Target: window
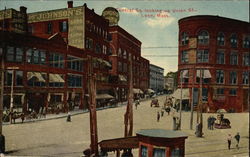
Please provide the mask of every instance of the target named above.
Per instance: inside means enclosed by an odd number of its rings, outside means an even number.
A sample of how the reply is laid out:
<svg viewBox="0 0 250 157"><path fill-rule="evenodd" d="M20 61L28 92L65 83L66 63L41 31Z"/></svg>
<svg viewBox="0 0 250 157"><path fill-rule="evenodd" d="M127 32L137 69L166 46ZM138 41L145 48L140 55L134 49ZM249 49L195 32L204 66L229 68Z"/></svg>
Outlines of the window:
<svg viewBox="0 0 250 157"><path fill-rule="evenodd" d="M50 23L47 23L47 34L52 34L52 22L48 22Z"/></svg>
<svg viewBox="0 0 250 157"><path fill-rule="evenodd" d="M217 37L217 45L222 46L226 45L225 44L225 37L223 33L221 32L220 32Z"/></svg>
<svg viewBox="0 0 250 157"><path fill-rule="evenodd" d="M243 48L250 48L250 37L245 37L243 41Z"/></svg>
<svg viewBox="0 0 250 157"><path fill-rule="evenodd" d="M224 82L224 71L222 70L216 70L216 83L223 84Z"/></svg>
<svg viewBox="0 0 250 157"><path fill-rule="evenodd" d="M97 53L101 53L102 51L102 49L99 43L96 43L95 52Z"/></svg>
<svg viewBox="0 0 250 157"><path fill-rule="evenodd" d="M50 53L49 60L49 64L51 67L62 68L64 67L64 56L61 54L54 53Z"/></svg>
<svg viewBox="0 0 250 157"><path fill-rule="evenodd" d="M217 54L217 64L225 64L225 56L223 51L218 51Z"/></svg>
<svg viewBox="0 0 250 157"><path fill-rule="evenodd" d="M105 45L103 45L103 49L101 50L103 50L103 54L107 54L107 46Z"/></svg>
<svg viewBox="0 0 250 157"><path fill-rule="evenodd" d="M147 148L146 146L141 145L141 157L148 157Z"/></svg>
<svg viewBox="0 0 250 157"><path fill-rule="evenodd" d="M237 39L237 35L236 34L232 34L230 38L230 43L232 48L236 48L237 46L237 41L238 43Z"/></svg>
<svg viewBox="0 0 250 157"><path fill-rule="evenodd" d="M36 49L28 49L26 53L26 62L33 64L37 64L44 65L46 64L46 52L42 50Z"/></svg>
<svg viewBox="0 0 250 157"><path fill-rule="evenodd" d="M231 53L230 56L230 64L233 65L237 65L238 63L238 57L236 53Z"/></svg>
<svg viewBox="0 0 250 157"><path fill-rule="evenodd" d="M23 86L23 71L17 71L19 70L15 71L15 85L18 86Z"/></svg>
<svg viewBox="0 0 250 157"><path fill-rule="evenodd" d="M52 87L63 87L64 85L64 81L65 83L64 79L64 75L60 74L49 74L49 86Z"/></svg>
<svg viewBox="0 0 250 157"><path fill-rule="evenodd" d="M10 70L7 70L5 73L5 80L4 78L5 85L10 86L11 86L12 82L12 72L14 71Z"/></svg>
<svg viewBox="0 0 250 157"><path fill-rule="evenodd" d="M123 63L123 72L127 72L127 63Z"/></svg>
<svg viewBox="0 0 250 157"><path fill-rule="evenodd" d="M69 56L67 57L68 61L68 67L67 65L68 69L69 69L77 71L83 71L83 60L80 58L75 57L71 56Z"/></svg>
<svg viewBox="0 0 250 157"><path fill-rule="evenodd" d="M121 72L122 72L122 62L118 62L118 71Z"/></svg>
<svg viewBox="0 0 250 157"><path fill-rule="evenodd" d="M27 82L28 86L44 87L46 84L47 75L46 73L34 72L27 72L27 80L28 80Z"/></svg>
<svg viewBox="0 0 250 157"><path fill-rule="evenodd" d="M22 62L23 60L23 53L24 55L23 50L22 48L7 46L6 60L12 62Z"/></svg>
<svg viewBox="0 0 250 157"><path fill-rule="evenodd" d="M127 53L125 49L123 53L123 58L126 59L127 59Z"/></svg>
<svg viewBox="0 0 250 157"><path fill-rule="evenodd" d="M223 95L224 93L224 88L217 88L216 93L218 95Z"/></svg>
<svg viewBox="0 0 250 157"><path fill-rule="evenodd" d="M207 31L203 30L199 32L198 35L198 43L201 44L208 44L209 42L209 33Z"/></svg>
<svg viewBox="0 0 250 157"><path fill-rule="evenodd" d="M183 32L181 36L181 44L183 45L187 45L189 41L189 39L188 34L185 32Z"/></svg>
<svg viewBox="0 0 250 157"><path fill-rule="evenodd" d="M68 78L68 86L71 87L82 87L82 76L78 75L69 74L67 78Z"/></svg>
<svg viewBox="0 0 250 157"><path fill-rule="evenodd" d="M118 50L118 57L122 57L122 51L120 47Z"/></svg>
<svg viewBox="0 0 250 157"><path fill-rule="evenodd" d="M246 85L249 84L249 72L248 71L244 71L242 74L242 83Z"/></svg>
<svg viewBox="0 0 250 157"><path fill-rule="evenodd" d="M244 53L246 54L243 54L243 65L246 66L250 66L250 55L248 53Z"/></svg>
<svg viewBox="0 0 250 157"><path fill-rule="evenodd" d="M237 84L237 73L235 71L231 71L230 74L230 84Z"/></svg>
<svg viewBox="0 0 250 157"><path fill-rule="evenodd" d="M67 32L68 30L68 25L67 21L64 21L59 23L59 28L60 32Z"/></svg>
<svg viewBox="0 0 250 157"><path fill-rule="evenodd" d="M209 54L208 50L198 50L197 53L197 63L207 63L209 60Z"/></svg>
<svg viewBox="0 0 250 157"><path fill-rule="evenodd" d="M161 148L153 148L153 157L166 157L165 149Z"/></svg>
<svg viewBox="0 0 250 157"><path fill-rule="evenodd" d="M188 63L188 52L184 50L183 52L182 50L181 62L184 63Z"/></svg>
<svg viewBox="0 0 250 157"><path fill-rule="evenodd" d="M237 89L234 88L229 90L229 94L235 96L237 95Z"/></svg>
<svg viewBox="0 0 250 157"><path fill-rule="evenodd" d="M202 101L207 102L208 100L208 88L202 88Z"/></svg>
<svg viewBox="0 0 250 157"><path fill-rule="evenodd" d="M28 27L28 33L33 34L34 32L34 26L30 25Z"/></svg>
<svg viewBox="0 0 250 157"><path fill-rule="evenodd" d="M93 49L93 40L90 38L86 38L86 48L89 49Z"/></svg>

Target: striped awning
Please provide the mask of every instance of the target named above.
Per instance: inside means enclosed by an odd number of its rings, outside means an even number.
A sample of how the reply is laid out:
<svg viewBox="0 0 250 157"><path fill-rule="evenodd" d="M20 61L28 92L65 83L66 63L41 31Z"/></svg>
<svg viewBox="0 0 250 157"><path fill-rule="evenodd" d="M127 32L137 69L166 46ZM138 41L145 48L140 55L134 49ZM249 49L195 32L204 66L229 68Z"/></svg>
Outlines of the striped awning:
<svg viewBox="0 0 250 157"><path fill-rule="evenodd" d="M203 76L201 77L206 78L211 78L211 74L209 70L207 69L203 70L197 70L196 73L196 77L200 78L198 77L200 77L200 72L203 71Z"/></svg>
<svg viewBox="0 0 250 157"><path fill-rule="evenodd" d="M51 82L64 83L65 82L63 78L58 74L49 74L49 82Z"/></svg>
<svg viewBox="0 0 250 157"><path fill-rule="evenodd" d="M39 82L46 82L41 73L39 72L27 72L27 79L29 80L33 78L36 78L36 81Z"/></svg>

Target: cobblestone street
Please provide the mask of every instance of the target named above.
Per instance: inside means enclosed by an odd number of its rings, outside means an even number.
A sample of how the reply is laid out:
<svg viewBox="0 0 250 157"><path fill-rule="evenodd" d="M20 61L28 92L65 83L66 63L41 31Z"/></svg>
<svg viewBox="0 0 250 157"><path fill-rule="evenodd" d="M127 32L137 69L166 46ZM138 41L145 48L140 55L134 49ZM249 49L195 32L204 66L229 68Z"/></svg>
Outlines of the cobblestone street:
<svg viewBox="0 0 250 157"><path fill-rule="evenodd" d="M76 157L81 156L84 149L88 148L90 144L89 126L89 114L87 113L72 116L72 122L66 122L66 118L55 119L21 124L3 125L3 133L6 139L6 151L9 152L6 156L45 156ZM241 157L248 156L249 152L249 117L248 113L226 113L224 118L228 118L231 122L232 129L222 129L208 130L206 120L208 116L212 115L216 116L216 114L204 114L204 123L203 127L204 137L200 138L195 137L194 130L189 130L190 112L183 112L182 117L182 131L188 134L188 138L186 141L186 148L185 152L187 157L226 157ZM124 114L127 106L122 106L120 107L97 111L98 129L98 140L100 140L123 137L124 133ZM161 118L159 122L157 122L157 112L161 108L151 108L149 100L141 102L136 111L134 107L134 134L141 129L157 128L168 129L173 129L172 117L166 113ZM231 151L227 149L227 136L230 132L233 136L238 132L240 132L241 138L239 151L235 146L237 141L233 138ZM163 105L164 96L159 96L160 105ZM133 150L134 156L138 156L138 150ZM196 112L194 115L194 124L193 128L195 128L196 116ZM115 156L115 153L110 153L109 156Z"/></svg>

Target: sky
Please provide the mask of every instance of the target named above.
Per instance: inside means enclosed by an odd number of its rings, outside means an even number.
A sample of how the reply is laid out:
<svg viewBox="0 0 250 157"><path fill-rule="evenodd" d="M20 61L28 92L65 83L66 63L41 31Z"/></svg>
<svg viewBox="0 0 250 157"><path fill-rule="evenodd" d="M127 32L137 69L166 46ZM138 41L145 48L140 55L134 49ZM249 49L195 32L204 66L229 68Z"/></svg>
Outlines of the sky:
<svg viewBox="0 0 250 157"><path fill-rule="evenodd" d="M119 11L120 19L118 25L142 42L141 55L150 61L150 63L164 68L164 74L170 71L178 71L178 20L185 17L196 15L213 15L235 19L249 22L249 4L248 0L219 0L215 1L195 0L190 1L184 0L160 0L162 1L150 0L143 1L137 0L132 1L118 0L111 0L107 1L97 0L73 0L74 6L80 6L86 3L88 8L92 9L93 8L97 14L101 15L103 10L107 7L114 7ZM67 0L61 0L54 1L50 0L21 0L17 1L13 0L0 0L0 10L7 8L12 8L19 10L20 5L27 7L27 13L64 8L67 8Z"/></svg>

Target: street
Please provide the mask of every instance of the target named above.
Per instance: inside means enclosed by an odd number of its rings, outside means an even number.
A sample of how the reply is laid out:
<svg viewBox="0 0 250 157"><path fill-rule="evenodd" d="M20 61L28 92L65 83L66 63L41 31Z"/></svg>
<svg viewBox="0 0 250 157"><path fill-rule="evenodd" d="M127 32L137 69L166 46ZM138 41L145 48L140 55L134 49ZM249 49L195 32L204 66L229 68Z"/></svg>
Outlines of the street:
<svg viewBox="0 0 250 157"><path fill-rule="evenodd" d="M66 122L66 118L48 120L29 123L8 125L3 125L3 133L6 139L6 150L10 156L14 155L21 156L45 156L76 157L81 156L84 149L88 148L90 144L89 126L89 113L79 114L81 115L72 116L72 122ZM195 131L196 113L194 113L193 131L189 129L190 119L190 112L182 112L182 123L181 130L189 135L187 141L186 139L185 151L186 157L209 157L228 156L241 157L248 156L249 152L249 113L226 113L224 118L228 118L231 122L232 129L223 129L207 130L207 117L211 115L215 116L218 114L203 114L203 129L204 137L200 138L195 137L194 133ZM124 114L126 110L126 106L120 107L97 111L98 131L98 140L101 141L105 139L124 137ZM165 112L163 117L161 117L159 122L157 122L157 113L161 109L156 107L150 107L150 100L148 100L140 103L137 109L133 108L134 112L134 134L141 129L157 128L166 129L173 129L172 118L173 117ZM232 150L227 150L227 136L230 132L234 136L238 131L241 135L240 144L240 148L236 150L236 139L232 140ZM163 105L166 96L159 96L158 98L161 106ZM133 150L134 156L138 156L138 150ZM115 156L115 153L109 153L109 156Z"/></svg>

